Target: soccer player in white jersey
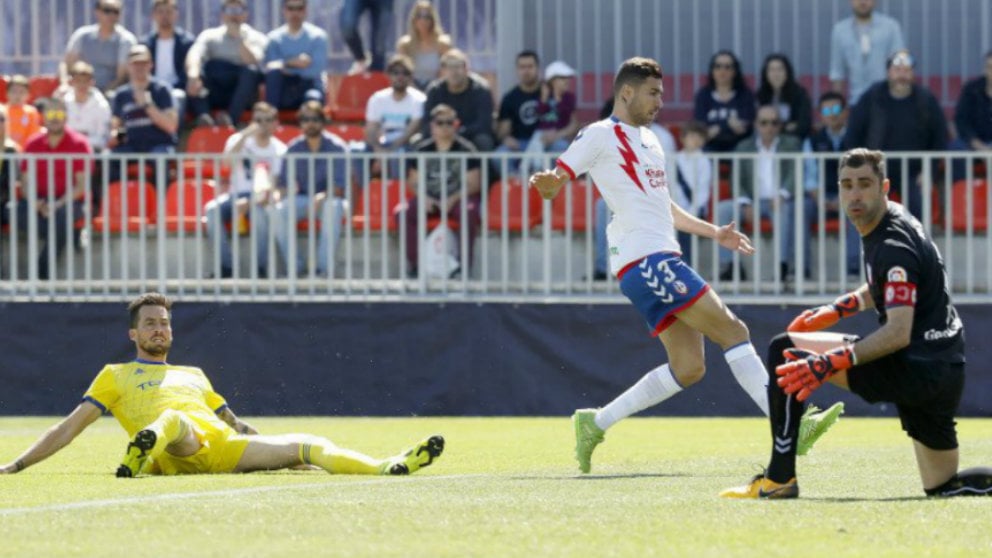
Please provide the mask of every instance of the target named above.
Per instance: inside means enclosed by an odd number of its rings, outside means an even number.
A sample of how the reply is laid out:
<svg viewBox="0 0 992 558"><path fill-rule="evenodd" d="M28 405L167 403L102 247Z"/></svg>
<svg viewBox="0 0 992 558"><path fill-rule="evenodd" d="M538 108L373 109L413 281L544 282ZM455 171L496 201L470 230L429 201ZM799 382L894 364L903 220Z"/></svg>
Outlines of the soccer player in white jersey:
<svg viewBox="0 0 992 558"><path fill-rule="evenodd" d="M576 439L576 458L583 473L590 472L592 451L603 441L605 431L619 420L663 401L702 379L705 369L703 336L720 345L735 378L767 417L768 413L767 382L768 375L751 342L747 326L733 314L697 272L681 260L675 229L715 240L723 247L749 255L755 251L747 236L736 229L733 222L720 227L694 217L672 201L665 169L665 154L649 128L662 105L662 70L653 59L637 57L626 60L620 67L614 81L615 106L612 116L585 127L558 160L555 169L534 173L529 182L546 199L553 199L565 184L588 171L614 216L607 229L611 272L617 276L623 293L630 299L665 346L670 361L650 371L633 386L601 409L579 409L573 416ZM842 409L840 404L818 415L810 414L803 418L809 425L806 439L799 442L801 455L834 422Z"/></svg>

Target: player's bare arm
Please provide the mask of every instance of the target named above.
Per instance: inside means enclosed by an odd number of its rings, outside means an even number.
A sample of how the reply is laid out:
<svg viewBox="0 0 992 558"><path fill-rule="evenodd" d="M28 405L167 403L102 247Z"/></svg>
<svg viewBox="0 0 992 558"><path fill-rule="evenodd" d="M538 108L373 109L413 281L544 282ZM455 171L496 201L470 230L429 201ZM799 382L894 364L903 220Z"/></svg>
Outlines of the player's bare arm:
<svg viewBox="0 0 992 558"><path fill-rule="evenodd" d="M752 255L755 251L747 235L737 230L735 221L723 226L718 226L693 216L672 201L671 206L674 227L678 230L706 238L713 238L723 247L740 252L747 255Z"/></svg>
<svg viewBox="0 0 992 558"><path fill-rule="evenodd" d="M49 457L68 445L87 427L100 417L102 413L98 407L88 401L84 401L59 423L53 426L37 441L14 461L0 467L0 474L11 474L16 473Z"/></svg>
<svg viewBox="0 0 992 558"><path fill-rule="evenodd" d="M877 359L906 347L910 344L913 319L915 309L911 306L900 306L887 309L887 323L877 330L855 344L853 348L859 364L868 362Z"/></svg>
<svg viewBox="0 0 992 558"><path fill-rule="evenodd" d="M559 168L551 170L540 171L531 176L529 182L530 186L536 188L543 199L550 200L556 197L560 190L569 179L568 174L563 170Z"/></svg>
<svg viewBox="0 0 992 558"><path fill-rule="evenodd" d="M231 426L234 430L240 434L259 434L259 432L253 427L236 416L229 407L225 407L216 414L220 418L226 423Z"/></svg>

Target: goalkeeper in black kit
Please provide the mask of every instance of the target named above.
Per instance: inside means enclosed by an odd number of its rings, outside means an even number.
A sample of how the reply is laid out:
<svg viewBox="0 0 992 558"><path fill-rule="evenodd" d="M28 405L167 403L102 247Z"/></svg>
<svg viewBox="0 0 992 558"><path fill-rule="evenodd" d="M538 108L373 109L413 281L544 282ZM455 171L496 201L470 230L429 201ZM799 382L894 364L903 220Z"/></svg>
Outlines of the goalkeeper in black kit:
<svg viewBox="0 0 992 558"><path fill-rule="evenodd" d="M746 485L726 490L720 495L729 498L798 498L799 492L795 468L799 422L807 397L826 381L846 389L871 402L890 402L896 405L901 424L913 443L923 487L928 496L992 495L992 468L981 467L958 471L959 453L954 418L965 383L964 327L951 301L942 257L919 223L902 205L887 200L890 184L886 178L884 153L860 148L843 153L839 166L839 194L843 209L861 236L867 283L827 305L802 312L770 345L767 363L771 378L768 386L773 448L769 468ZM873 307L879 316L880 327L862 340L856 336L819 331L835 324L840 319Z"/></svg>

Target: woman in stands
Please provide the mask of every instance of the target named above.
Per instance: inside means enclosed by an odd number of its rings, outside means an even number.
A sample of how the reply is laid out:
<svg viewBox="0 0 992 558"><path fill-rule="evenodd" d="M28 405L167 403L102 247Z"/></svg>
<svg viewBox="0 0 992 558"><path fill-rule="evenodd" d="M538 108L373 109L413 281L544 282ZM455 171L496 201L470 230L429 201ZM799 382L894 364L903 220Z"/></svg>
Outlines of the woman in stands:
<svg viewBox="0 0 992 558"><path fill-rule="evenodd" d="M752 126L756 111L754 95L744 81L739 60L734 53L728 50L720 50L711 57L708 82L696 92L694 104L694 120L702 122L707 126L707 142L704 149L710 152L726 152L733 151L737 143L751 134Z"/></svg>
<svg viewBox="0 0 992 558"><path fill-rule="evenodd" d="M757 94L758 106L771 105L778 109L780 119L783 123L782 132L795 136L802 140L810 135L812 123L812 113L810 97L805 89L796 81L791 62L785 54L774 53L767 56L762 66L760 84Z"/></svg>
<svg viewBox="0 0 992 558"><path fill-rule="evenodd" d="M396 48L397 52L405 55L414 61L413 81L419 89L424 90L431 81L439 77L441 65L440 57L452 47L451 37L445 33L435 6L429 0L419 0L412 5L408 20L408 32L399 38Z"/></svg>

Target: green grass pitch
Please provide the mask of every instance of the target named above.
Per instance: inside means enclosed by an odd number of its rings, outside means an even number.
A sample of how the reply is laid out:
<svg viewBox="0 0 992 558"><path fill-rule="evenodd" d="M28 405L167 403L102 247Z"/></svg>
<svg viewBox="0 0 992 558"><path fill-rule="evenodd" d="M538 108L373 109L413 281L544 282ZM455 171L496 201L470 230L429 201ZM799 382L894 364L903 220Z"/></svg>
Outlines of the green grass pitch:
<svg viewBox="0 0 992 558"><path fill-rule="evenodd" d="M769 449L768 423L761 419L630 418L612 429L594 457L593 475L580 476L572 457L571 423L565 418L257 418L251 422L265 433L307 432L326 436L338 444L378 456L389 455L430 433L442 433L447 441L446 453L433 466L407 478L330 476L322 472L282 472L228 475L118 479L112 475L127 443L123 432L112 419L101 419L60 454L15 476L0 476L0 556L294 556L452 556L589 556L790 556L992 556L992 500L985 498L930 500L923 498L910 443L894 419L842 419L798 465L802 498L796 501L728 501L716 496L721 489L743 483L766 463ZM0 420L0 463L12 459L56 420L49 418L4 418ZM959 420L963 467L992 464L992 419Z"/></svg>

